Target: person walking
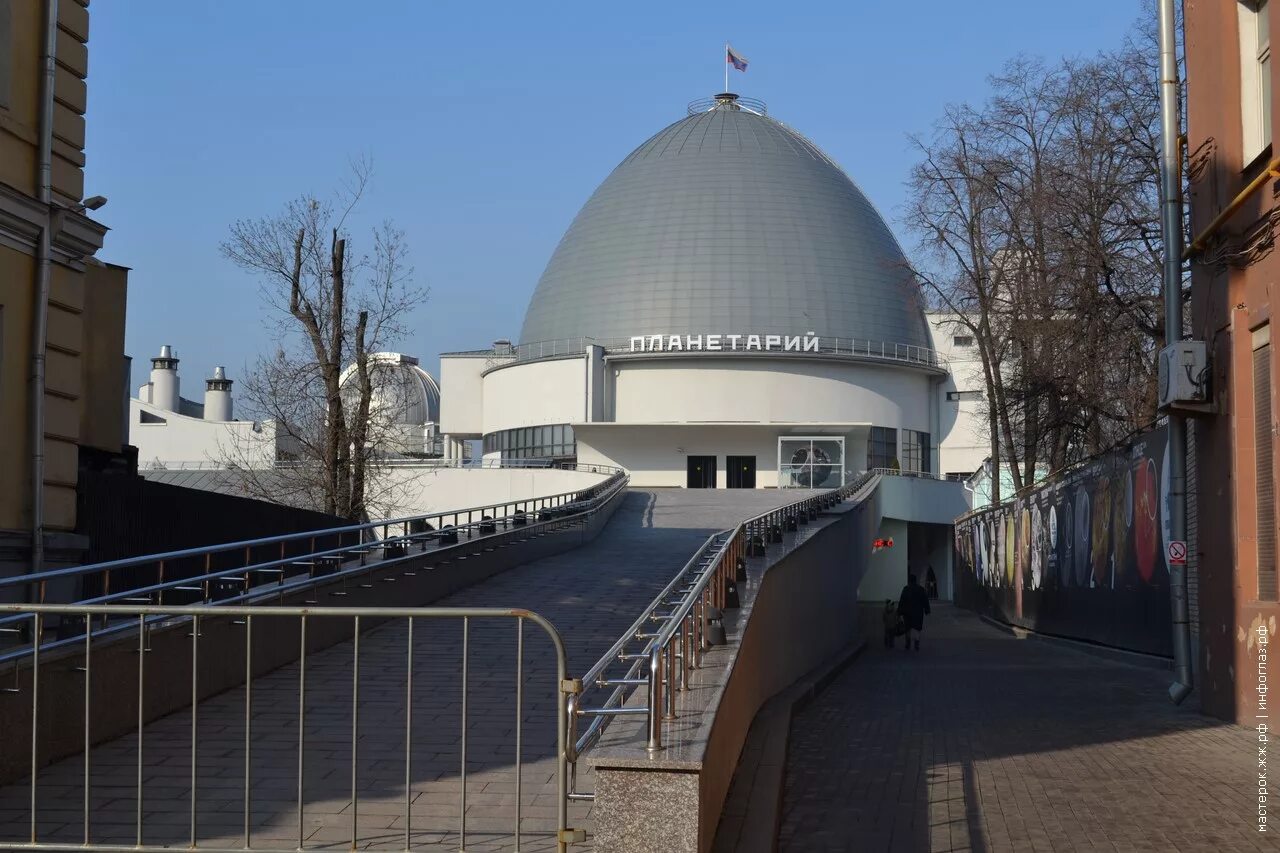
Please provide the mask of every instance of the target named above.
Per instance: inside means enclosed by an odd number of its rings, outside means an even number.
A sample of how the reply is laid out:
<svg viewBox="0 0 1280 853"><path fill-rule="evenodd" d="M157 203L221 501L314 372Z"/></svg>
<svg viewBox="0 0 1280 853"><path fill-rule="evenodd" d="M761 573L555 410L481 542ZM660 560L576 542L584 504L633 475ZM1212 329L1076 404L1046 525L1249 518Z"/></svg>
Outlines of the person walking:
<svg viewBox="0 0 1280 853"><path fill-rule="evenodd" d="M913 645L917 652L920 647L920 634L923 628L924 616L931 612L928 596L924 588L920 586L915 573L908 573L908 581L901 593L898 605L898 613L905 623L905 648L910 651Z"/></svg>
<svg viewBox="0 0 1280 853"><path fill-rule="evenodd" d="M938 597L938 590L937 579L931 564L927 566L924 586L929 599L935 601Z"/></svg>

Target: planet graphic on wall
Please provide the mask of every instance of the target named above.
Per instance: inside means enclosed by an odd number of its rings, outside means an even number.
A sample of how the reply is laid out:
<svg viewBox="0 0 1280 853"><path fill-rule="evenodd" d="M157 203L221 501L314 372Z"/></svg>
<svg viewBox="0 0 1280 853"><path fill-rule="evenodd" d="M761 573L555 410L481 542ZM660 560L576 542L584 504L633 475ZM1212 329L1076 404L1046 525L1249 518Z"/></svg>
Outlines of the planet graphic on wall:
<svg viewBox="0 0 1280 853"><path fill-rule="evenodd" d="M988 585L995 585L997 572L996 565L996 559L997 538L995 534L995 521L989 519L983 530L984 548L984 577Z"/></svg>
<svg viewBox="0 0 1280 853"><path fill-rule="evenodd" d="M1063 506L1062 543L1062 559L1059 566L1061 582L1064 586L1071 585L1073 569L1074 541L1074 514L1073 507L1069 495Z"/></svg>
<svg viewBox="0 0 1280 853"><path fill-rule="evenodd" d="M1015 531L1015 524L1014 517L1011 512L1004 520L1004 570L1006 583L1011 586L1014 582L1016 554Z"/></svg>
<svg viewBox="0 0 1280 853"><path fill-rule="evenodd" d="M1110 537L1112 497L1109 478L1100 477L1096 485L1093 512L1091 523L1092 545L1090 556L1090 563L1092 570L1093 586L1098 587L1108 585L1110 562Z"/></svg>
<svg viewBox="0 0 1280 853"><path fill-rule="evenodd" d="M1018 546L1018 557L1015 569L1016 586L1020 588L1025 585L1027 576L1030 570L1030 563L1032 548L1032 535L1031 514L1024 504L1019 516L1019 526L1016 534Z"/></svg>
<svg viewBox="0 0 1280 853"><path fill-rule="evenodd" d="M1151 458L1145 458L1139 462L1135 473L1134 492L1134 528L1135 560L1138 573L1143 581L1150 582L1154 574L1158 547L1156 527L1158 510L1156 491L1157 487L1155 463Z"/></svg>
<svg viewBox="0 0 1280 853"><path fill-rule="evenodd" d="M1086 487L1082 482L1077 489L1075 500L1075 550L1073 563L1075 584L1079 586L1087 586L1090 567L1090 498Z"/></svg>
<svg viewBox="0 0 1280 853"><path fill-rule="evenodd" d="M1045 533L1043 528L1041 511L1038 505L1031 510L1030 521L1030 537L1031 541L1030 562L1030 589L1039 589L1041 585L1043 556L1045 539Z"/></svg>
<svg viewBox="0 0 1280 853"><path fill-rule="evenodd" d="M1047 579L1058 579L1058 568L1060 564L1059 555L1058 526L1057 505L1050 505L1047 515L1046 530L1046 560L1044 570Z"/></svg>
<svg viewBox="0 0 1280 853"><path fill-rule="evenodd" d="M1129 470L1121 470L1113 481L1112 498L1112 517L1111 521L1113 548L1113 587L1117 578L1125 572L1128 565L1129 531L1132 519L1132 479Z"/></svg>

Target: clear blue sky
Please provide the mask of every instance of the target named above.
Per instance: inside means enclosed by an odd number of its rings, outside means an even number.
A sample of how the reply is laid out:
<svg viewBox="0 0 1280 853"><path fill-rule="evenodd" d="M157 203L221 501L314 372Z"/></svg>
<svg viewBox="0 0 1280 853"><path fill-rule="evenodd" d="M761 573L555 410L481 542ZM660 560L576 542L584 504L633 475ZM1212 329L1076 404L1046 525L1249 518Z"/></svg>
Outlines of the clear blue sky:
<svg viewBox="0 0 1280 853"><path fill-rule="evenodd" d="M731 72L731 89L767 101L771 114L807 135L839 162L882 211L911 251L898 218L912 156L904 137L927 129L947 102L982 100L986 76L1016 53L1080 56L1116 46L1146 5L1139 0L1077 0L1071 3L844 0L803 3L477 3L218 0L133 0L92 6L86 192L111 198L96 216L112 228L101 258L130 267L127 348L140 381L160 344L174 344L182 357L185 395L198 399L214 364L226 364L233 379L271 342L262 322L257 283L219 256L218 245L235 219L272 213L301 192L329 193L353 156L371 156L376 174L362 211L369 222L390 218L407 233L417 278L432 291L401 350L419 355L434 374L440 351L486 347L495 337L517 337L528 298L562 232L594 188L631 149L683 114L688 100L713 94L723 86L723 43L728 40L751 61L747 73Z"/></svg>

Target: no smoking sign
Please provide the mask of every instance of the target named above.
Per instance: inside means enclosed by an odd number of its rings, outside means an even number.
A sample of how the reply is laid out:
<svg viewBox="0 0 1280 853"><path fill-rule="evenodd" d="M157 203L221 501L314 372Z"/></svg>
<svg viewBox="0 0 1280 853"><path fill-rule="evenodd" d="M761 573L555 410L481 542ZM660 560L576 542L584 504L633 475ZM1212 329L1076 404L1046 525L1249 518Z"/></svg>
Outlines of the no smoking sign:
<svg viewBox="0 0 1280 853"><path fill-rule="evenodd" d="M1187 552L1186 541L1174 540L1169 542L1167 550L1168 562L1172 565L1185 565Z"/></svg>

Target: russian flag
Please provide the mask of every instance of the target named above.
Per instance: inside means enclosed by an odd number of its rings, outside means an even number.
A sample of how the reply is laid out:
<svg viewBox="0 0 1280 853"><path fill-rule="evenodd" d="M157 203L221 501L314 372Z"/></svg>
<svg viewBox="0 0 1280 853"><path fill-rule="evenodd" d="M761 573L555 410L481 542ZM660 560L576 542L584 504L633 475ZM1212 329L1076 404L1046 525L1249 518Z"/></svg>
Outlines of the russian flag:
<svg viewBox="0 0 1280 853"><path fill-rule="evenodd" d="M746 72L748 64L747 59L735 51L731 46L727 45L727 62L733 65L736 70Z"/></svg>

